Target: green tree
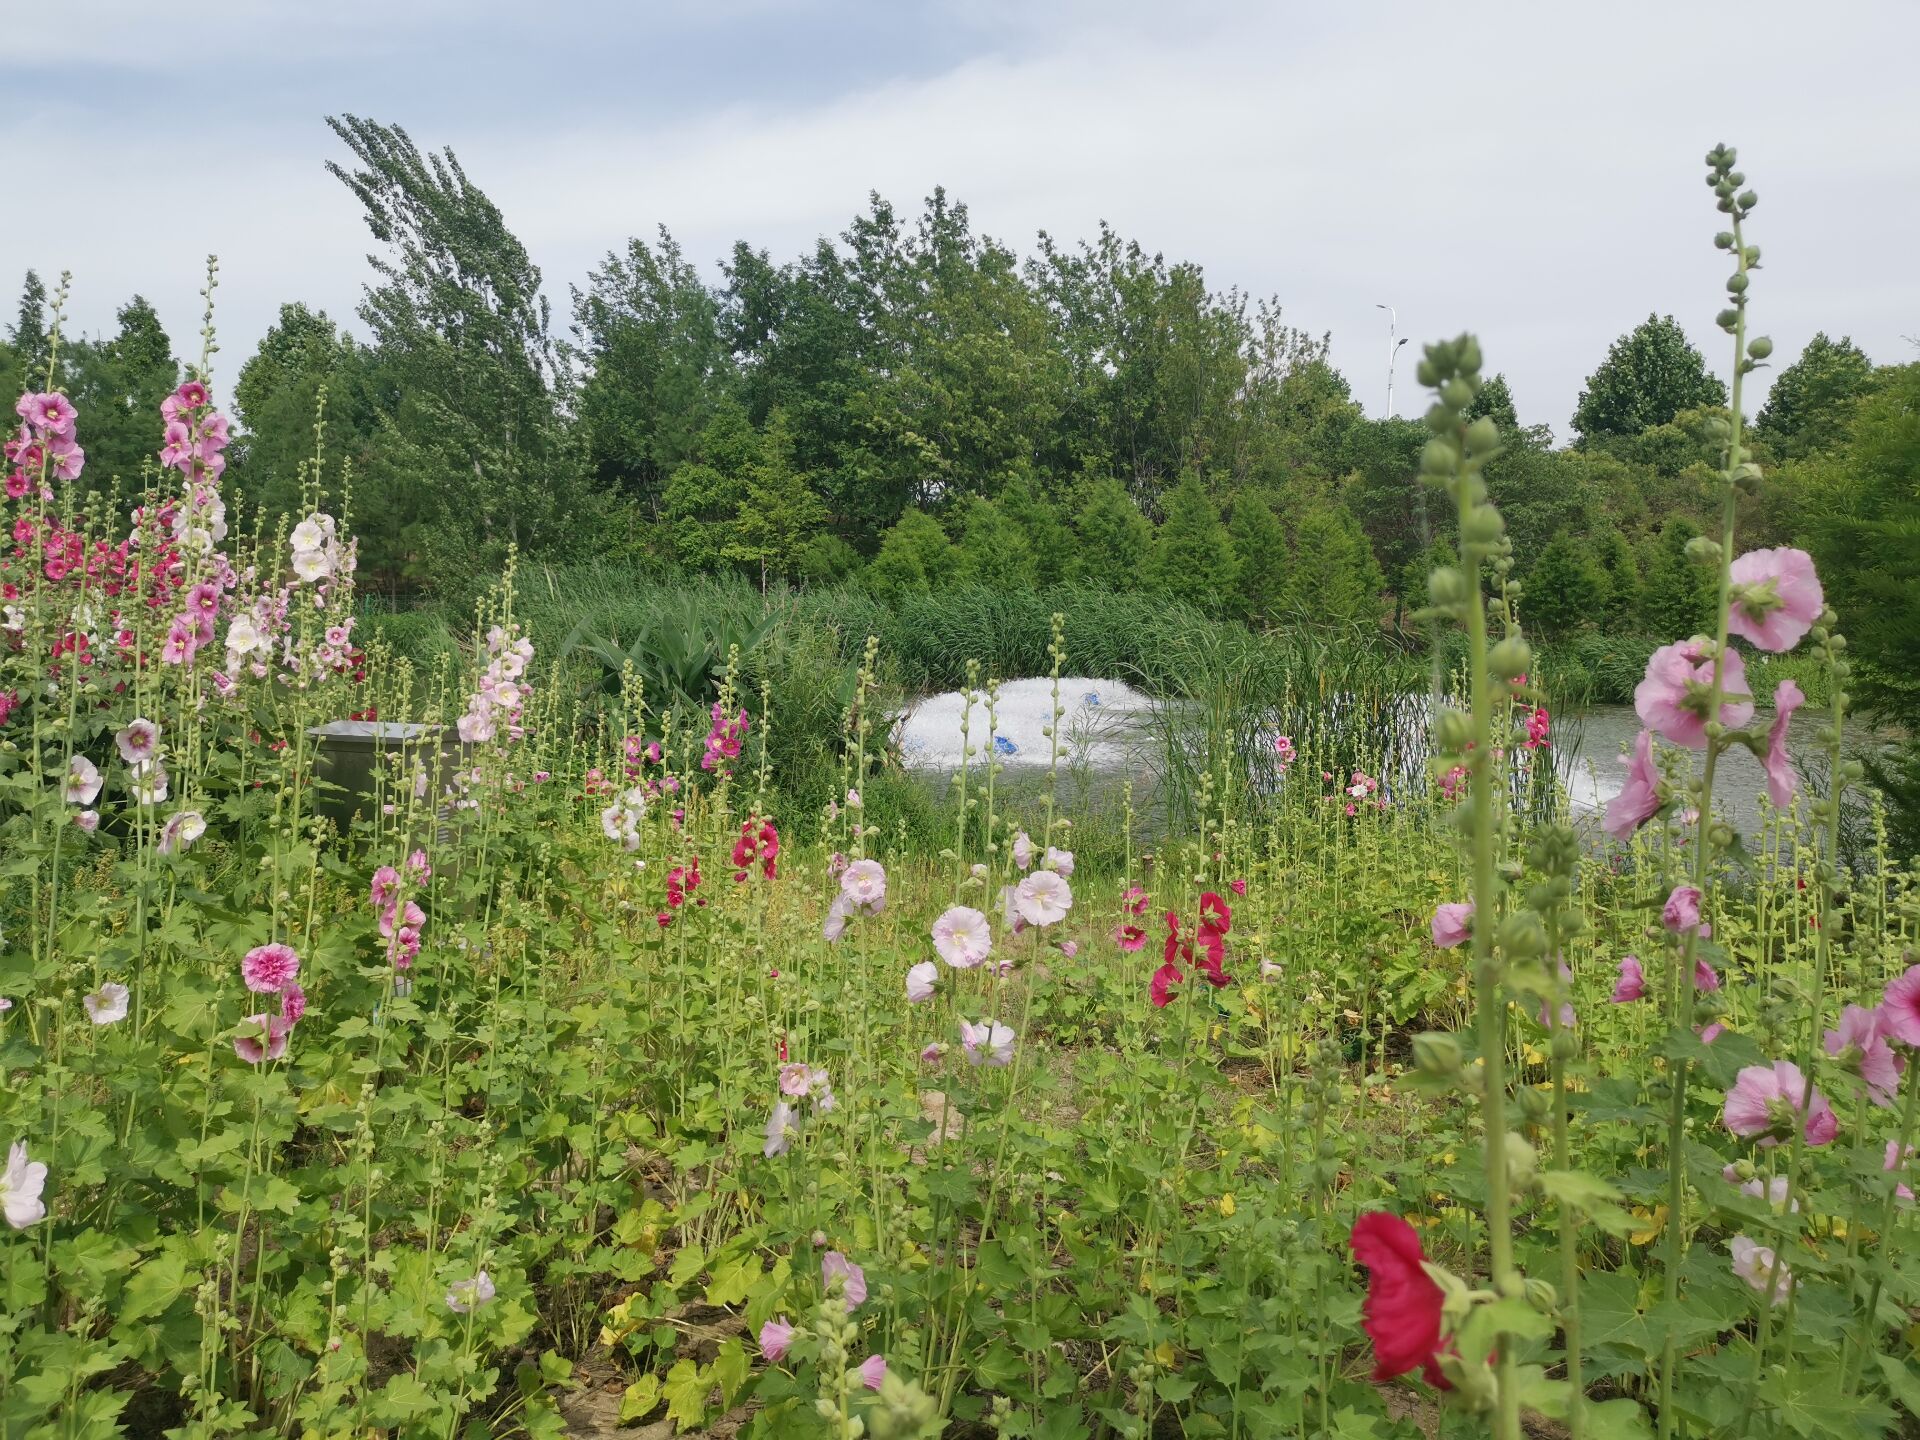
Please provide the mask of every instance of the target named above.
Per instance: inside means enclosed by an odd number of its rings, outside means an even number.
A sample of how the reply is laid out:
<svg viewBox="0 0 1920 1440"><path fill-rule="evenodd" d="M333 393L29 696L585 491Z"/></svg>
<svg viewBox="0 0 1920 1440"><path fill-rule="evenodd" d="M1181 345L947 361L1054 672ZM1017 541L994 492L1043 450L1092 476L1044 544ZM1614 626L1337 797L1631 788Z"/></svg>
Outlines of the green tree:
<svg viewBox="0 0 1920 1440"><path fill-rule="evenodd" d="M1118 591L1130 591L1145 587L1149 582L1155 535L1154 528L1118 480L1109 477L1096 480L1086 487L1074 520L1078 543L1072 573L1076 580Z"/></svg>
<svg viewBox="0 0 1920 1440"><path fill-rule="evenodd" d="M44 386L49 340L46 289L37 272L30 269L26 272L15 320L7 333L7 347L10 352L4 374L5 393L9 400L26 390L40 390Z"/></svg>
<svg viewBox="0 0 1920 1440"><path fill-rule="evenodd" d="M1649 427L1666 423L1687 408L1727 404L1724 384L1707 371L1704 359L1672 316L1649 315L1648 320L1614 342L1602 364L1587 380L1573 417L1573 428L1583 444L1614 437L1633 437Z"/></svg>
<svg viewBox="0 0 1920 1440"><path fill-rule="evenodd" d="M1152 565L1153 589L1188 602L1208 614L1221 615L1230 605L1238 569L1233 545L1215 505L1196 472L1188 471L1166 498L1166 515L1157 537Z"/></svg>
<svg viewBox="0 0 1920 1440"><path fill-rule="evenodd" d="M1855 408L1874 385L1873 368L1866 355L1847 336L1835 341L1818 331L1797 359L1777 375L1756 421L1756 433L1781 459L1793 459L1834 448L1846 441Z"/></svg>
<svg viewBox="0 0 1920 1440"><path fill-rule="evenodd" d="M908 511L883 535L878 552L865 574L869 585L883 600L896 601L904 596L927 593L951 581L958 567L958 553L938 521L931 515L918 509Z"/></svg>
<svg viewBox="0 0 1920 1440"><path fill-rule="evenodd" d="M1237 561L1234 612L1253 623L1265 622L1278 616L1285 599L1290 558L1286 533L1276 514L1271 497L1263 491L1248 489L1234 495L1228 532Z"/></svg>
<svg viewBox="0 0 1920 1440"><path fill-rule="evenodd" d="M727 565L734 527L748 499L749 489L764 460L762 438L738 403L722 402L694 444L692 457L674 468L661 497L662 527L668 551L681 565L698 571ZM783 463L791 470L796 464L791 452L791 435L783 437L790 450Z"/></svg>
<svg viewBox="0 0 1920 1440"><path fill-rule="evenodd" d="M1565 531L1555 535L1538 553L1526 576L1521 610L1531 627L1547 638L1563 637L1593 625L1600 615L1607 591L1605 577L1587 548Z"/></svg>
<svg viewBox="0 0 1920 1440"><path fill-rule="evenodd" d="M150 303L136 295L117 312L118 330L109 342L77 341L62 345L62 376L80 414L80 441L87 454L87 478L103 483L116 476L129 486L136 486L146 471L157 468L164 424L159 405L178 383L179 371L169 339Z"/></svg>
<svg viewBox="0 0 1920 1440"><path fill-rule="evenodd" d="M775 410L760 441L758 460L747 469L745 488L736 509L722 554L726 559L742 563L757 572L763 593L771 575L797 576L808 545L820 535L826 512L806 477L793 467L793 444L782 413Z"/></svg>
<svg viewBox="0 0 1920 1440"><path fill-rule="evenodd" d="M379 283L367 286L359 313L370 328L384 373L378 459L387 479L419 487L434 522L424 533L435 555L435 575L497 565L510 543L530 551L563 552L592 529L578 456L561 422L552 390L555 358L540 273L491 200L469 179L451 150L423 155L402 128L345 115L327 121L351 153L354 169L330 161L327 168L356 196L385 255L369 257Z"/></svg>
<svg viewBox="0 0 1920 1440"><path fill-rule="evenodd" d="M1074 558L1074 536L1057 506L1036 490L1028 479L1021 477L1010 482L997 499L1000 509L1021 532L1033 557L1036 583L1041 586L1055 585L1068 578Z"/></svg>
<svg viewBox="0 0 1920 1440"><path fill-rule="evenodd" d="M1028 538L1020 526L994 501L976 496L964 510L956 578L1002 590L1032 589L1036 579L1035 559Z"/></svg>
<svg viewBox="0 0 1920 1440"><path fill-rule="evenodd" d="M1605 527L1600 532L1595 545L1595 560L1605 586L1600 620L1608 632L1615 635L1630 632L1638 621L1641 603L1641 585L1638 560L1631 543L1618 528Z"/></svg>
<svg viewBox="0 0 1920 1440"><path fill-rule="evenodd" d="M1492 418L1502 434L1518 433L1521 428L1509 386L1504 373L1497 373L1485 382L1465 412L1469 420L1484 417Z"/></svg>
<svg viewBox="0 0 1920 1440"><path fill-rule="evenodd" d="M1685 553L1687 543L1700 533L1698 526L1682 515L1667 520L1656 537L1643 545L1641 562L1640 619L1642 628L1666 641L1685 639L1703 632L1716 599L1716 580L1708 568L1693 562Z"/></svg>
<svg viewBox="0 0 1920 1440"><path fill-rule="evenodd" d="M1294 551L1285 607L1294 623L1330 629L1377 629L1382 617L1381 595L1385 579L1360 523L1343 505L1317 504L1307 509L1298 519L1294 537Z"/></svg>

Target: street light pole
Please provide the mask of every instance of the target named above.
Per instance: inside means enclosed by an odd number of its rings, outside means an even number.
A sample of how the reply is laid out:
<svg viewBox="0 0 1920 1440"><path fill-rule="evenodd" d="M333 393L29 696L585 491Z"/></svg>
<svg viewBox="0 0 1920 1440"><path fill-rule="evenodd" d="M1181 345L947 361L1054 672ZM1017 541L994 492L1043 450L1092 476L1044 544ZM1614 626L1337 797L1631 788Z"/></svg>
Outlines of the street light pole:
<svg viewBox="0 0 1920 1440"><path fill-rule="evenodd" d="M1387 382L1386 416L1391 417L1394 413L1393 393L1394 385L1394 373L1398 350L1407 343L1406 338L1396 338L1397 330L1397 313L1392 306L1377 302L1375 308L1387 310L1389 317L1389 362Z"/></svg>

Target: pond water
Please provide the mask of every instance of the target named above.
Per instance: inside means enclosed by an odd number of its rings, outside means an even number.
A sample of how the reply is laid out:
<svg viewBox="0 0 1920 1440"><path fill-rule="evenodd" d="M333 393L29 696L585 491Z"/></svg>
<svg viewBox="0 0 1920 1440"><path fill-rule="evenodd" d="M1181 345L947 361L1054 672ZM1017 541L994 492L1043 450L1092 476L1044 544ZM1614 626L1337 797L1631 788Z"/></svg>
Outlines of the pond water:
<svg viewBox="0 0 1920 1440"><path fill-rule="evenodd" d="M1165 723L1177 702L1159 701L1118 681L1076 675L1059 681L1061 769L1085 779L1134 780L1137 793L1149 792L1163 754ZM1624 755L1641 726L1630 705L1602 705L1554 716L1551 749L1577 823L1593 825L1625 781ZM896 736L906 768L932 781L951 776L968 744L983 758L989 726L983 697L952 692L925 698L901 713ZM1046 733L1053 705L1053 681L1043 678L1006 682L999 689L993 727L995 751L1014 787L1046 768L1053 743ZM1716 808L1738 831L1751 834L1758 826L1766 776L1758 760L1742 747L1723 755L1716 776ZM1427 708L1424 697L1409 696L1396 721L1402 774L1422 774ZM1805 774L1824 774L1817 737L1826 713L1808 706L1793 718L1789 743ZM1760 707L1755 722L1763 727L1772 721L1771 709Z"/></svg>

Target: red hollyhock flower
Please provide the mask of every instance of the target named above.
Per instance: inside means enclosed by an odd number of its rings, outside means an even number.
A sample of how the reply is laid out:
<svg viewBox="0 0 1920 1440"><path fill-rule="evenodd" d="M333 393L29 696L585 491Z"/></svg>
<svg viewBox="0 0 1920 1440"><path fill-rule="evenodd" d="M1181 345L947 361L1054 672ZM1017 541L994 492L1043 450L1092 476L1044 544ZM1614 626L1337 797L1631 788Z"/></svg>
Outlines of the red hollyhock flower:
<svg viewBox="0 0 1920 1440"><path fill-rule="evenodd" d="M1420 1369L1431 1386L1444 1390L1452 1388L1436 1362L1441 1351L1443 1291L1422 1267L1425 1259L1419 1236L1405 1219L1383 1211L1360 1215L1352 1228L1350 1243L1355 1259L1369 1271L1369 1290L1363 1305L1363 1328L1374 1343L1376 1358L1373 1379L1382 1381Z"/></svg>
<svg viewBox="0 0 1920 1440"><path fill-rule="evenodd" d="M1164 964L1154 972L1150 982L1150 1002L1157 1008L1164 1008L1171 1002L1173 987L1184 979L1183 973L1172 961Z"/></svg>

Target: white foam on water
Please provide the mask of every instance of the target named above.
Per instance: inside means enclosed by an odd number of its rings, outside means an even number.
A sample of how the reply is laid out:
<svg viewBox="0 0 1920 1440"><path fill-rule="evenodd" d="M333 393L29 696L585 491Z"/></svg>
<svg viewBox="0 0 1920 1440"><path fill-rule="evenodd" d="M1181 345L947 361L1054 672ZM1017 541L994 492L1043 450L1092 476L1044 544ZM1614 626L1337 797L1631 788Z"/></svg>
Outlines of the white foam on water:
<svg viewBox="0 0 1920 1440"><path fill-rule="evenodd" d="M1135 758L1142 725L1154 707L1150 697L1118 681L1073 675L1058 681L1061 715L1057 723L1062 766L1077 758L1096 770L1118 770ZM913 769L951 771L959 767L965 746L976 751L968 764L984 763L989 737L985 696L982 692L946 692L921 699L900 715L897 735L904 764ZM1052 721L1054 681L1044 677L1003 682L995 704L993 746L1002 765L1044 767L1049 761L1053 742L1044 731ZM963 716L970 732L962 737Z"/></svg>

